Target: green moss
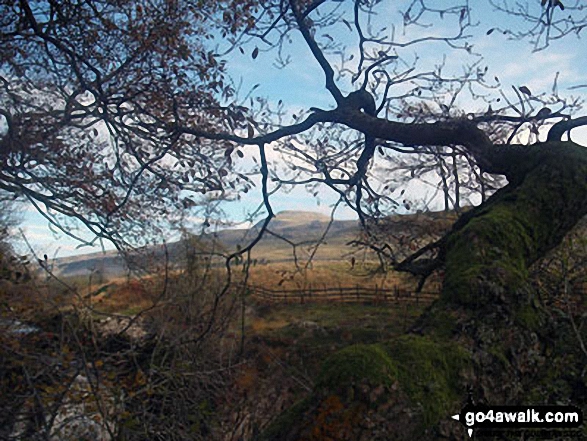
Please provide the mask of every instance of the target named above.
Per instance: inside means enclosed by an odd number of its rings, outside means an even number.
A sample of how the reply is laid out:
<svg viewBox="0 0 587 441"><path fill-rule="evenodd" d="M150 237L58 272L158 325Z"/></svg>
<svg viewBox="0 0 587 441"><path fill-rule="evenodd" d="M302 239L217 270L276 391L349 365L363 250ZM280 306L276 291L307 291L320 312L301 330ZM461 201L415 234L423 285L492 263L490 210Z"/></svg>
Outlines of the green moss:
<svg viewBox="0 0 587 441"><path fill-rule="evenodd" d="M426 337L411 335L405 335L393 341L385 351L380 345L355 345L338 352L325 361L318 383L319 387L332 391L343 391L348 398L349 386L366 380L373 385L383 384L389 386L398 379L401 388L408 396L412 404L423 409L423 419L426 426L434 423L454 409L454 404L462 398L463 394L459 380L459 371L468 364L469 354L455 343L441 343Z"/></svg>
<svg viewBox="0 0 587 441"><path fill-rule="evenodd" d="M509 206L496 206L482 215L474 218L450 240L446 261L446 276L442 293L461 304L473 305L477 303L485 303L497 294L500 289L516 290L527 279L527 257L534 241L527 233L527 223L517 218L516 211Z"/></svg>
<svg viewBox="0 0 587 441"><path fill-rule="evenodd" d="M359 344L350 346L339 351L326 359L322 366L322 369L317 382L317 387L321 389L326 389L330 391L347 390L347 388L365 380L372 385L377 385L382 384L390 386L395 378L397 378L398 371L397 367L381 345L377 344L373 345L367 345Z"/></svg>
<svg viewBox="0 0 587 441"><path fill-rule="evenodd" d="M557 245L563 237L587 211L586 203L587 199L587 150L572 143L548 143L534 146L523 154L528 158L517 172L514 168L508 176L510 184L496 193L484 204L468 213L458 222L446 245L446 275L442 294L447 300L473 307L498 299L508 302L516 303L527 278L527 268L547 251Z"/></svg>
<svg viewBox="0 0 587 441"><path fill-rule="evenodd" d="M508 366L510 363L506 355L506 351L502 345L500 344L496 344L488 349L488 352L496 358L501 363L504 368Z"/></svg>
<svg viewBox="0 0 587 441"><path fill-rule="evenodd" d="M399 375L400 385L414 404L418 404L423 409L424 423L427 427L454 411L463 397L463 391L459 377L460 371L468 365L470 356L466 350L454 343L440 343L425 337L411 335L407 335L399 338L391 344L389 351L399 368Z"/></svg>
<svg viewBox="0 0 587 441"><path fill-rule="evenodd" d="M401 389L405 392L414 406L423 408L423 421L427 427L454 410L455 403L462 399L463 393L459 380L459 373L467 364L470 357L466 351L455 343L441 343L426 337L411 335L405 335L393 341L385 351L380 345L356 345L343 349L326 360L318 382L318 387L324 388L330 392L336 392L349 398L354 399L348 392L353 390L351 386L366 381L372 385L382 385L391 386L397 379Z"/></svg>
<svg viewBox="0 0 587 441"><path fill-rule="evenodd" d="M555 403L570 400L581 401L577 379L581 375L572 369L575 365L567 349L558 357L553 356L560 350L559 342L552 343L556 353L548 356L547 343L560 334L568 341L571 333L553 324L553 317L546 317L528 281L528 268L548 251L559 244L562 238L587 212L587 149L569 143L556 143L534 146L526 152L528 161L521 161L513 165L521 167L507 176L510 183L481 206L468 213L456 224L445 243L444 258L446 269L442 297L443 304L466 310L471 317L463 331L482 351L475 357L479 381L487 389L487 396L509 396L512 390L520 390L510 399L536 403ZM414 400L422 391L411 390L408 382L404 386ZM485 357L483 351L489 352L494 358L495 363ZM412 372L418 372L423 368L418 366Z"/></svg>
<svg viewBox="0 0 587 441"><path fill-rule="evenodd" d="M320 421L320 416L329 420L335 426L337 419L341 419L341 424L347 423L349 418L353 419L358 415L357 409L365 407L355 395L355 386L369 384L373 386L384 385L390 386L398 374L398 370L383 347L379 345L364 345L360 344L347 347L330 356L324 361L313 393L307 398L297 403L282 414L263 432L259 439L266 441L280 440L285 439L293 433L300 433L305 426L318 428L322 431L325 421ZM328 400L337 402L342 407L340 412L331 412L332 403Z"/></svg>
<svg viewBox="0 0 587 441"><path fill-rule="evenodd" d="M460 379L461 370L469 365L470 354L456 343L438 342L428 337L413 335L404 335L383 346L379 344L367 345L353 345L336 352L324 361L313 393L305 400L292 407L271 424L260 439L265 440L296 439L297 435L304 433L322 433L347 434L340 439L352 439L356 419L369 412L372 418L388 419L390 409L414 410L406 422L402 423L404 434L418 436L423 434L440 420L458 409L463 398L464 392Z"/></svg>

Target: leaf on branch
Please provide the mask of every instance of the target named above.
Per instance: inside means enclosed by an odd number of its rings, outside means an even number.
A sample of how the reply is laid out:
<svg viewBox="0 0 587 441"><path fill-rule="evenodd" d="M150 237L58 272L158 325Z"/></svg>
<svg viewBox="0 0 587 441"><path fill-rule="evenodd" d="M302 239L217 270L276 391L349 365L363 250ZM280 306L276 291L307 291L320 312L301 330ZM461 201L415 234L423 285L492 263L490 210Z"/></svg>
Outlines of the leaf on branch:
<svg viewBox="0 0 587 441"><path fill-rule="evenodd" d="M489 29L486 33L486 35L490 35L494 32L495 28L493 28Z"/></svg>
<svg viewBox="0 0 587 441"><path fill-rule="evenodd" d="M519 87L520 92L521 92L529 96L532 96L532 94L528 87L524 86L520 86L522 87Z"/></svg>
<svg viewBox="0 0 587 441"><path fill-rule="evenodd" d="M555 6L557 6L562 10L566 9L565 8L563 4L560 0L558 0L557 2L556 0Z"/></svg>
<svg viewBox="0 0 587 441"><path fill-rule="evenodd" d="M254 136L254 130L251 124L248 124L247 129L247 137L249 138L253 138Z"/></svg>
<svg viewBox="0 0 587 441"><path fill-rule="evenodd" d="M237 173L238 176L249 183L251 187L256 187L256 186L255 182L251 180L251 179L244 175L239 173Z"/></svg>
<svg viewBox="0 0 587 441"><path fill-rule="evenodd" d="M252 58L255 59L256 59L259 53L259 51L258 47L255 47L255 48L252 53Z"/></svg>
<svg viewBox="0 0 587 441"><path fill-rule="evenodd" d="M352 33L352 28L351 24L347 21L348 20L342 19L343 23L346 25L350 32L351 31Z"/></svg>
<svg viewBox="0 0 587 441"><path fill-rule="evenodd" d="M237 155L241 158L245 157L244 156L243 152L239 150L237 150Z"/></svg>

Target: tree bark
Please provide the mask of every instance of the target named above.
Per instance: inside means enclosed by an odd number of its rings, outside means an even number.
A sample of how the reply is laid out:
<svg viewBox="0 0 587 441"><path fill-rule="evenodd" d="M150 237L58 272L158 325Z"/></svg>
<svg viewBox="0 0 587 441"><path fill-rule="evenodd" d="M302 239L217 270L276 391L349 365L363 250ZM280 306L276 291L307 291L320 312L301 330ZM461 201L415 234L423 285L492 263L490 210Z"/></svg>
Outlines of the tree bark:
<svg viewBox="0 0 587 441"><path fill-rule="evenodd" d="M518 303L528 300L519 298L522 288L527 281L528 269L537 260L559 244L562 239L587 212L587 149L576 144L559 142L538 145L534 152L529 150L516 162L511 162L507 176L511 182L483 204L465 215L459 220L449 235L443 254L446 270L442 296L444 301L453 302L473 307L487 305L493 302Z"/></svg>
<svg viewBox="0 0 587 441"><path fill-rule="evenodd" d="M350 440L463 438L463 427L449 418L465 403L469 386L477 399L493 405L520 404L532 405L562 402L584 405L587 396L585 380L580 374L585 361L564 324L545 313L528 280L530 266L556 246L587 212L587 149L573 143L551 142L529 147L500 148L493 152L490 163L504 171L510 183L480 206L464 214L446 238L441 254L445 265L445 277L440 300L427 310L411 333L385 345L367 345L335 354L325 362L322 376L314 393L278 419L261 439L327 439ZM374 392L385 390L381 399ZM371 426L362 423L366 419L372 422Z"/></svg>

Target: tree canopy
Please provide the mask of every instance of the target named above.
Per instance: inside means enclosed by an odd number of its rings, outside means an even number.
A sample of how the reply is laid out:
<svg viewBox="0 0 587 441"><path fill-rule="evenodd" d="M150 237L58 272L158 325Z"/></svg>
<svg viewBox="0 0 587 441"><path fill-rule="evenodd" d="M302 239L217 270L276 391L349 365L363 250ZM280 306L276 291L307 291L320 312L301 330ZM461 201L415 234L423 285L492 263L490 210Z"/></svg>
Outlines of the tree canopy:
<svg viewBox="0 0 587 441"><path fill-rule="evenodd" d="M537 138L541 127L558 121L548 139L560 139L564 131L585 122L583 118L570 119L582 104L575 98L533 91L523 84L504 94L498 77L489 79L483 59L475 54L471 30L485 26L468 2L453 1L440 8L423 1L403 2L392 15L401 19L388 24L385 2L259 2L229 1L212 4L205 2L67 2L22 1L2 3L2 170L1 188L31 201L55 225L68 233L67 216L81 219L94 235L121 243L141 240L145 224L172 218L180 209L200 204L202 198L226 198L249 190L256 182L233 166L244 155L239 147L256 146L266 187L265 204L274 185L328 185L362 217L385 215L410 202L391 194L405 176L437 169L442 181L446 204L459 206L468 189L485 194L500 185L486 174L508 175L514 149L505 149L522 130ZM238 69L230 69L232 58L245 50L256 60L260 52L274 53L278 66L297 62L287 50L298 42L322 71L321 81L330 95L330 109L318 109L310 102L301 114L255 94L255 87L246 95L237 84ZM485 34L502 33L512 38L529 40L538 50L569 34L581 34L585 21L582 5L531 1L515 5L495 1L481 7L509 19L504 28L490 28ZM429 44L462 61L459 71L450 62L432 68L417 57ZM290 172L270 170L264 154L269 144L283 153ZM389 179L379 186L381 169ZM475 99L473 108L462 107Z"/></svg>
<svg viewBox="0 0 587 441"><path fill-rule="evenodd" d="M234 130L242 119L242 109L220 105L234 95L234 90L225 77L225 63L206 47L209 28L225 34L235 33L252 18L251 4L243 2L69 2L2 2L1 66L2 76L2 188L43 207L43 211L54 225L63 228L67 217L80 218L95 235L125 242L124 234L117 232L125 226L125 234L133 231L133 226L147 221L151 214L164 215L177 203L180 189L200 191L215 190L223 186L222 160L225 156L221 144L173 133L165 127L176 120L210 132Z"/></svg>

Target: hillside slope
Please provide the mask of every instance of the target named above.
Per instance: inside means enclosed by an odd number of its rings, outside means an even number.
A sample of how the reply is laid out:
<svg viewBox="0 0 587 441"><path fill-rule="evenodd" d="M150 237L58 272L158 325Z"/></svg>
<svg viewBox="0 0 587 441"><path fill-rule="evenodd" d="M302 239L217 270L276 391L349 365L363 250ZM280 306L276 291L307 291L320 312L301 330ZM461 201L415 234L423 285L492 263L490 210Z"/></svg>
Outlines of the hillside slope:
<svg viewBox="0 0 587 441"><path fill-rule="evenodd" d="M357 220L331 220L329 216L320 213L289 210L278 213L271 222L268 231L251 252L251 257L261 263L281 263L293 261L294 255L303 260L312 254L315 261L329 261L345 259L358 250L348 244L359 237L361 230ZM154 263L161 264L164 260L165 252L161 246L151 246L130 260L126 260L114 251L94 253L57 259L53 262L53 268L56 275L68 277L88 276L92 271L101 273L108 277L119 277L128 273L129 268L138 269L148 267ZM422 236L422 231L429 230L433 225L435 230L442 231L447 229L456 217L454 213L431 213L394 216L383 221L385 235L391 238L406 235L411 237ZM229 254L248 245L256 236L260 230L261 222L248 229L229 229L202 236L199 240L217 253ZM179 262L185 251L185 243L180 241L167 244L167 252L171 263ZM315 250L317 243L322 239L321 245Z"/></svg>

